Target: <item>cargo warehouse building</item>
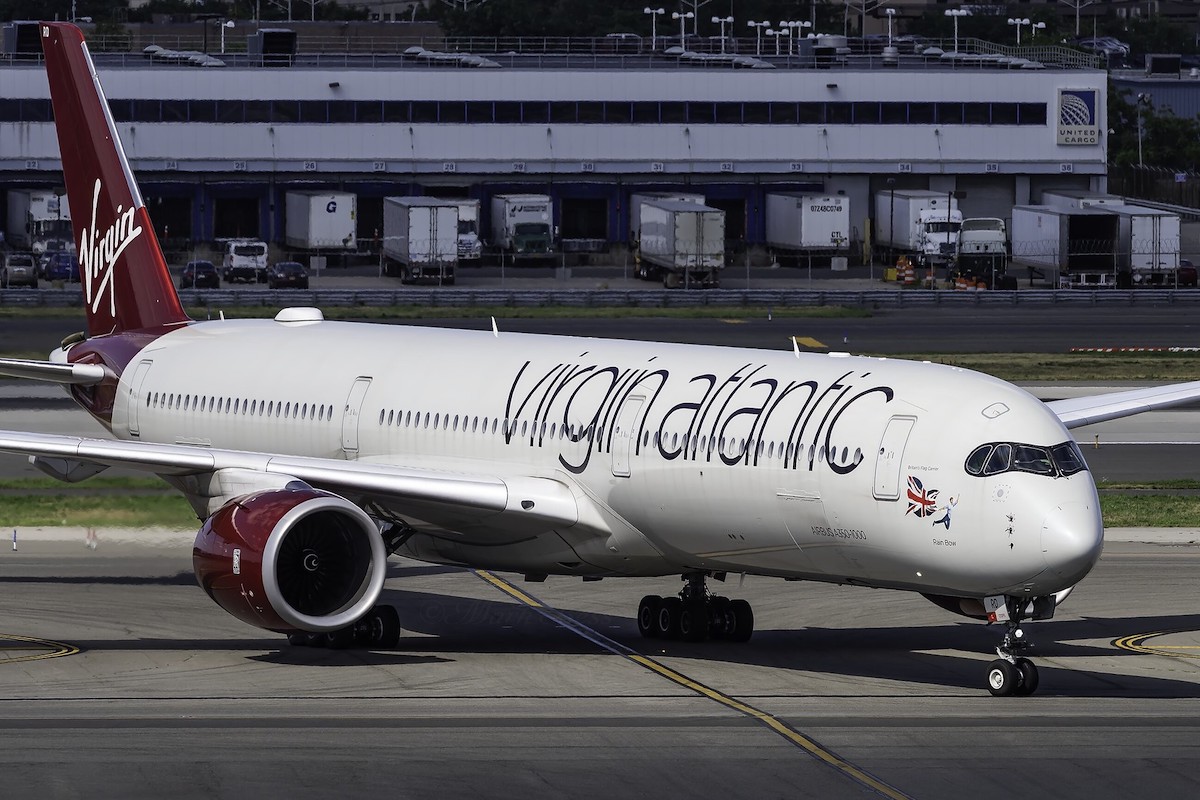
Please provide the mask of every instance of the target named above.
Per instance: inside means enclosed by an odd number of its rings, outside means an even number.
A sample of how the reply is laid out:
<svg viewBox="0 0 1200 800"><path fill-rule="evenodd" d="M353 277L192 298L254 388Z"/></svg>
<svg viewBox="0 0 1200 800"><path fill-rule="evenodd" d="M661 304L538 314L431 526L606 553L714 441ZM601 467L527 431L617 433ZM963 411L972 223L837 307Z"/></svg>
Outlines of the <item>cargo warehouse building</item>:
<svg viewBox="0 0 1200 800"><path fill-rule="evenodd" d="M382 226L382 197L393 195L469 196L481 200L485 216L491 195L538 192L552 196L560 239L601 248L626 242L631 194L649 191L693 191L726 213L726 237L754 246L764 242L767 192L813 192L843 195L850 201L851 246L867 236L872 195L893 189L918 188L956 194L964 216L1010 217L1013 205L1037 202L1046 188L1101 191L1106 188L1106 74L1075 52L1052 47L1013 49L965 39L959 46L975 54L858 54L801 41L801 55L773 55L775 48L742 39L737 57L680 53L678 48L625 54L434 53L421 51L383 57L296 55L272 66L245 55L223 57L215 67L138 54L96 55L97 68L129 157L161 236L168 240L204 241L245 235L279 242L283 239L286 191L328 189L358 194L358 237L369 241ZM0 61L0 177L7 188L61 186L60 164L45 75L36 59Z"/></svg>

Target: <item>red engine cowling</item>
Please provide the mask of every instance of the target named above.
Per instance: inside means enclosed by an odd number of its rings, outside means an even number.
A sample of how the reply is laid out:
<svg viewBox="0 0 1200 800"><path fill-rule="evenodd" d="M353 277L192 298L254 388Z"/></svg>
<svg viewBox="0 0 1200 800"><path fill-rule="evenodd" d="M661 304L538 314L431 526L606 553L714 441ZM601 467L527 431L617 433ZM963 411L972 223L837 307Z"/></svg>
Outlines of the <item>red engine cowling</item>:
<svg viewBox="0 0 1200 800"><path fill-rule="evenodd" d="M257 627L278 632L329 632L344 628L363 616L377 602L386 574L386 553L376 525L361 509L340 496L306 487L295 489L270 490L243 496L226 504L207 520L194 540L193 561L197 582L220 607L239 619Z"/></svg>

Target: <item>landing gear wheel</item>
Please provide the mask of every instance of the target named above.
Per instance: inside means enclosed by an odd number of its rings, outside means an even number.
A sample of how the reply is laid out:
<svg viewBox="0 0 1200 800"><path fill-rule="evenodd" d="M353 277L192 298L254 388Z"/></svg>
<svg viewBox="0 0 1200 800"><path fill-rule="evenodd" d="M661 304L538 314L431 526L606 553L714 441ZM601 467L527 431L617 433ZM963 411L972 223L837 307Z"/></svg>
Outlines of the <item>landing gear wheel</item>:
<svg viewBox="0 0 1200 800"><path fill-rule="evenodd" d="M989 692L994 696L1010 696L1016 693L1021 683L1021 673L1016 666L1004 659L996 659L989 664L987 679Z"/></svg>
<svg viewBox="0 0 1200 800"><path fill-rule="evenodd" d="M354 643L354 630L353 625L333 631L329 632L324 635L326 645L331 649L345 649L351 647Z"/></svg>
<svg viewBox="0 0 1200 800"><path fill-rule="evenodd" d="M386 605L379 605L372 608L355 627L356 638L360 644L369 647L385 649L396 647L399 643L400 633L400 625L398 613L394 607Z"/></svg>
<svg viewBox="0 0 1200 800"><path fill-rule="evenodd" d="M679 628L681 637L684 641L695 642L704 641L708 636L709 623L707 609L708 604L702 600L698 601L694 600L683 604L679 620Z"/></svg>
<svg viewBox="0 0 1200 800"><path fill-rule="evenodd" d="M718 596L712 598L712 617L710 634L712 638L717 639L729 638L736 625L736 621L731 608L731 601L727 598Z"/></svg>
<svg viewBox="0 0 1200 800"><path fill-rule="evenodd" d="M310 634L300 631L288 634L287 639L290 645L299 647L308 646L310 643Z"/></svg>
<svg viewBox="0 0 1200 800"><path fill-rule="evenodd" d="M680 618L682 610L682 601L676 597L668 597L662 599L657 613L655 626L658 638L669 639L677 639L680 632Z"/></svg>
<svg viewBox="0 0 1200 800"><path fill-rule="evenodd" d="M644 638L655 638L659 636L656 620L662 600L659 596L653 595L644 596L639 605L637 621L639 633Z"/></svg>
<svg viewBox="0 0 1200 800"><path fill-rule="evenodd" d="M754 626L754 618L752 608L746 600L738 598L730 601L730 610L734 624L732 631L727 633L727 637L733 642L746 642L752 637Z"/></svg>
<svg viewBox="0 0 1200 800"><path fill-rule="evenodd" d="M1039 676L1037 667L1033 662L1026 658L1018 658L1016 664L1020 679L1020 685L1015 689L1015 694L1019 696L1026 696L1031 695L1037 690L1039 683Z"/></svg>

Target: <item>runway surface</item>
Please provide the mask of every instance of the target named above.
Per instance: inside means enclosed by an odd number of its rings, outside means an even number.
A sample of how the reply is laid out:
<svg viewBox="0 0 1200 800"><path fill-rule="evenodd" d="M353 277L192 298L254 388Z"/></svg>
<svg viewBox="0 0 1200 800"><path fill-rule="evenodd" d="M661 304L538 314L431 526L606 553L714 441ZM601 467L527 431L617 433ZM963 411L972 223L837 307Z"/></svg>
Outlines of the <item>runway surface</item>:
<svg viewBox="0 0 1200 800"><path fill-rule="evenodd" d="M384 652L296 648L227 617L190 581L190 540L182 535L139 542L102 537L94 552L78 541L44 541L35 534L22 538L19 552L0 551L0 605L5 611L0 637L0 793L7 797L344 797L384 791L388 797L878 797L951 798L1194 796L1200 789L1200 619L1193 606L1200 547L1116 543L1052 621L1028 625L1043 683L1034 698L992 698L983 687L984 669L1001 631L951 615L913 595L749 578L716 589L754 603L758 630L750 643L662 643L639 639L631 614L642 593L674 593L672 579L516 583L577 630L567 629L470 572L393 559L384 599L399 608L405 633L397 650ZM53 643L80 649L78 654L26 662L12 658L46 653ZM1119 649L1114 639L1159 633L1131 644L1149 652Z"/></svg>

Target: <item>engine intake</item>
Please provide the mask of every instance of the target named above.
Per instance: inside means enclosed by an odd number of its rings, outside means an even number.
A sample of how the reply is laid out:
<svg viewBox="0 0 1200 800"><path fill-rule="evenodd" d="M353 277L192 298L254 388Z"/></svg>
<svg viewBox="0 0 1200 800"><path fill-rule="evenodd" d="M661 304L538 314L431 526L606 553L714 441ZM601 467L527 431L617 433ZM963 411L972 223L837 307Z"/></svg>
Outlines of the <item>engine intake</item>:
<svg viewBox="0 0 1200 800"><path fill-rule="evenodd" d="M376 604L386 573L386 553L376 525L361 509L340 496L307 487L258 492L235 499L221 508L206 521L194 541L193 560L197 582L217 604L238 619L260 628L280 632L305 631L318 633L338 630L354 623Z"/></svg>

